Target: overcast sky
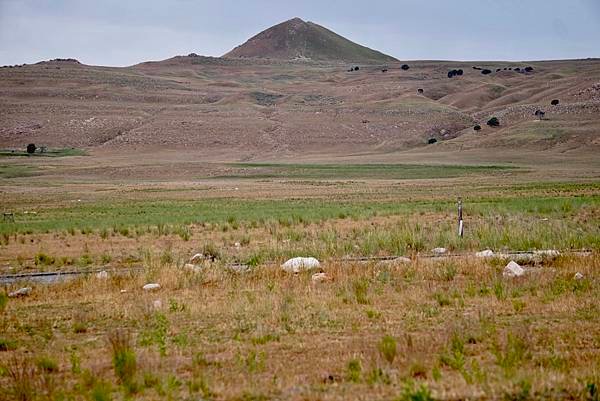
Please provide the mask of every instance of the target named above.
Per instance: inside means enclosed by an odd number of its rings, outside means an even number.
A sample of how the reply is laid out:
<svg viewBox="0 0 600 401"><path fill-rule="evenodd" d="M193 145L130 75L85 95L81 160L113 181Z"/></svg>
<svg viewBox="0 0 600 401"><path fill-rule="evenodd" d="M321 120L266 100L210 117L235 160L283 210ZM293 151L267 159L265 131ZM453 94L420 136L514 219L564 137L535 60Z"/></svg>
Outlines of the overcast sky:
<svg viewBox="0 0 600 401"><path fill-rule="evenodd" d="M296 16L322 25L354 41L404 60L426 59L477 60L531 60L600 57L600 0L384 0L380 1L328 0L110 0L0 0L0 65L35 62L53 58L76 58L85 64L123 66L149 60L161 60L175 55L193 52L204 55L220 56L260 31L278 23Z"/></svg>

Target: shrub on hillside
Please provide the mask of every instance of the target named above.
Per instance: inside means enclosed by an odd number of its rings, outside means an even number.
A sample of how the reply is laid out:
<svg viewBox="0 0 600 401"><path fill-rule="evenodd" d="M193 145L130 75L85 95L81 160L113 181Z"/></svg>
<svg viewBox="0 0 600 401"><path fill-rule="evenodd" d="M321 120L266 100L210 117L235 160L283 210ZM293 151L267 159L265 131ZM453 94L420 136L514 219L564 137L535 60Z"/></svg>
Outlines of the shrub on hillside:
<svg viewBox="0 0 600 401"><path fill-rule="evenodd" d="M406 71L407 70L411 67L408 66L410 65L404 64L401 66L401 69Z"/></svg>
<svg viewBox="0 0 600 401"><path fill-rule="evenodd" d="M428 140L428 144L433 144L437 143L437 139L435 138L431 138Z"/></svg>
<svg viewBox="0 0 600 401"><path fill-rule="evenodd" d="M496 117L492 117L489 121L488 119L487 125L491 127L496 127L500 126L500 122L498 118Z"/></svg>
<svg viewBox="0 0 600 401"><path fill-rule="evenodd" d="M488 69L483 69L481 72L482 74L487 75L492 73L492 71Z"/></svg>
<svg viewBox="0 0 600 401"><path fill-rule="evenodd" d="M558 105L559 105L560 101L557 99L555 99L551 101L551 105L555 106Z"/></svg>
<svg viewBox="0 0 600 401"><path fill-rule="evenodd" d="M37 148L35 144L31 143L29 145L28 143L26 150L28 154L34 154Z"/></svg>
<svg viewBox="0 0 600 401"><path fill-rule="evenodd" d="M479 131L483 128L479 125L476 125L472 128L476 131Z"/></svg>

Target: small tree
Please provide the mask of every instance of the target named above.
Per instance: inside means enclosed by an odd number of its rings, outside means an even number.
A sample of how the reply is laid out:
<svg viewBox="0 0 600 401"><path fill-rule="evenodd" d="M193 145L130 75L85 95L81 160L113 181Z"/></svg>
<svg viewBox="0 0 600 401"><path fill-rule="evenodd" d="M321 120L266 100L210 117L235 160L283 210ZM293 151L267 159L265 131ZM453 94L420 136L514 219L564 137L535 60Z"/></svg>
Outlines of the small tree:
<svg viewBox="0 0 600 401"><path fill-rule="evenodd" d="M417 90L419 94L423 94L424 92L425 91L421 88L417 88L419 89Z"/></svg>
<svg viewBox="0 0 600 401"><path fill-rule="evenodd" d="M456 75L461 76L462 76L464 72L463 71L462 69L458 69L457 71L456 69Z"/></svg>
<svg viewBox="0 0 600 401"><path fill-rule="evenodd" d="M407 70L411 67L408 66L410 65L404 64L401 66L401 69L406 71Z"/></svg>
<svg viewBox="0 0 600 401"><path fill-rule="evenodd" d="M435 138L431 138L428 140L428 144L433 144L437 143L437 139Z"/></svg>
<svg viewBox="0 0 600 401"><path fill-rule="evenodd" d="M555 99L551 101L551 105L555 106L559 105L560 101L557 99Z"/></svg>
<svg viewBox="0 0 600 401"><path fill-rule="evenodd" d="M476 125L472 128L476 131L480 131L482 128L481 126L477 124L478 125Z"/></svg>
<svg viewBox="0 0 600 401"><path fill-rule="evenodd" d="M488 69L483 69L481 72L482 74L487 75L492 73L492 71Z"/></svg>
<svg viewBox="0 0 600 401"><path fill-rule="evenodd" d="M487 125L491 127L496 127L500 126L500 122L498 118L496 117L492 117L489 121L488 119Z"/></svg>
<svg viewBox="0 0 600 401"><path fill-rule="evenodd" d="M34 154L37 148L35 144L31 143L29 145L28 143L26 150L28 154Z"/></svg>

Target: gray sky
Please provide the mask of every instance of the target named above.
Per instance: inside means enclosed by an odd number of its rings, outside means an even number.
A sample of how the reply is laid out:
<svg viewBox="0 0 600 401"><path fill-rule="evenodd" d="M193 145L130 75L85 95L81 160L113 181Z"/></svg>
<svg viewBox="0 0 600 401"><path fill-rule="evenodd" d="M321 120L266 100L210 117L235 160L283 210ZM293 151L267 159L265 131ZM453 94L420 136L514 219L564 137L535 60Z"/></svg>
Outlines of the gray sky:
<svg viewBox="0 0 600 401"><path fill-rule="evenodd" d="M0 0L0 65L35 62L53 58L76 58L85 64L122 66L194 52L204 55L220 56L265 28L296 16L322 25L354 41L404 60L421 59L482 60L531 60L600 57L600 0L390 0L374 1L330 0L163 0Z"/></svg>

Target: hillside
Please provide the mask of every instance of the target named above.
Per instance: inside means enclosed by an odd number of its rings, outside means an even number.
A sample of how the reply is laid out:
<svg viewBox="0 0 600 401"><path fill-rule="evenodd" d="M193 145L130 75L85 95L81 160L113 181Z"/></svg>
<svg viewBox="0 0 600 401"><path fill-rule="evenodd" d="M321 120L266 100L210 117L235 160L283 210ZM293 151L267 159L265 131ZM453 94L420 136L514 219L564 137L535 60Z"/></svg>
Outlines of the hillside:
<svg viewBox="0 0 600 401"><path fill-rule="evenodd" d="M0 147L22 149L30 142L51 147L74 147L107 154L177 150L176 157L182 157L182 148L191 158L229 160L310 160L355 159L364 162L387 161L514 162L527 164L552 163L598 163L600 147L600 60L579 60L518 63L411 62L409 71L402 70L400 63L388 63L388 73L375 66L364 66L358 71L348 72L345 65L321 63L292 63L279 60L210 58L190 55L123 68L94 67L72 62L57 61L15 68L0 68ZM500 119L500 127L490 128L485 124L492 115ZM533 72L523 74L507 68L533 66ZM459 68L464 70L463 76L448 78L447 71ZM540 122L533 114L538 109L546 110L546 118ZM492 74L484 75L473 67L494 69ZM558 107L549 105L552 99L560 99ZM484 128L478 133L472 129L478 123ZM427 145L433 137L438 143Z"/></svg>
<svg viewBox="0 0 600 401"><path fill-rule="evenodd" d="M298 17L274 26L251 38L246 42L223 56L227 58L263 58L287 60L314 60L341 61L363 63L383 63L397 61L395 58L355 43L313 22L306 22Z"/></svg>

